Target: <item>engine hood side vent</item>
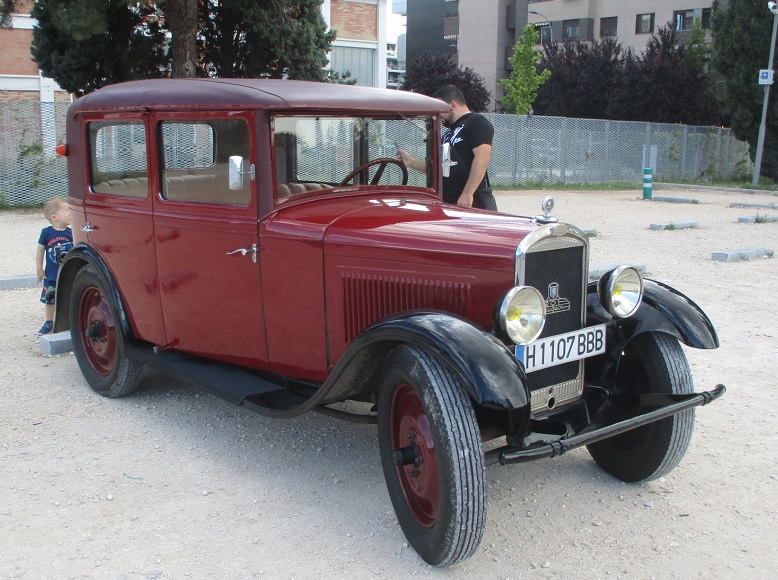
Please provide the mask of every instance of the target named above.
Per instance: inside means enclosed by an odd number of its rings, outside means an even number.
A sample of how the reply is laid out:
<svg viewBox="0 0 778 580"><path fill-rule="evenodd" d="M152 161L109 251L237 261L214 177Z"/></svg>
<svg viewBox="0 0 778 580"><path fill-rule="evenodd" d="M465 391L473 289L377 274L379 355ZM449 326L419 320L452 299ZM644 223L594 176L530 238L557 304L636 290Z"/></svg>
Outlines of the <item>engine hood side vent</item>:
<svg viewBox="0 0 778 580"><path fill-rule="evenodd" d="M366 328L377 321L397 313L418 310L441 310L466 316L471 302L471 284L465 282L441 279L430 279L373 273L341 272L344 302L343 306L346 340L350 341Z"/></svg>

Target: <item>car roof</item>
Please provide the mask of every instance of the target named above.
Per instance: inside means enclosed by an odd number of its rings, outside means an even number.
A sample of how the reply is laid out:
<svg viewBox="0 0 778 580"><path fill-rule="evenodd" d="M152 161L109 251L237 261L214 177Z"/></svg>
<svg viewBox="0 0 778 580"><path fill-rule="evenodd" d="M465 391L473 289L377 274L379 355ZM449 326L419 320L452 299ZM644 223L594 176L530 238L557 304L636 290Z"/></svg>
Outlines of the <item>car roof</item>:
<svg viewBox="0 0 778 580"><path fill-rule="evenodd" d="M404 91L328 83L286 80L262 79L153 79L125 82L107 86L78 99L72 106L72 113L89 112L142 110L221 109L258 109L288 110L301 109L324 112L335 111L362 113L436 114L450 110L448 105L439 100L422 95Z"/></svg>

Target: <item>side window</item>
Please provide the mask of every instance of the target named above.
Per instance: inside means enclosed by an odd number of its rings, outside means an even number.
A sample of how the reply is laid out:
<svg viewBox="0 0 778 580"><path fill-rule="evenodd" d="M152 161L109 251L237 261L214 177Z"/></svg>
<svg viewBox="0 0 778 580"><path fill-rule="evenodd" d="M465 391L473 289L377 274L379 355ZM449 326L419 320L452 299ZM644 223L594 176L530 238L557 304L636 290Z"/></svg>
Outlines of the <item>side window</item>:
<svg viewBox="0 0 778 580"><path fill-rule="evenodd" d="M141 198L146 198L148 190L145 130L142 122L89 122L88 127L90 150L90 182L92 189L95 193Z"/></svg>
<svg viewBox="0 0 778 580"><path fill-rule="evenodd" d="M247 121L238 119L202 121L162 121L159 127L160 150L162 158L160 163L162 195L164 199L180 201L227 205L248 206L251 198L251 182L247 175L242 188L234 191L229 188L228 171L228 157L235 155L243 157L246 169L250 165L249 128Z"/></svg>

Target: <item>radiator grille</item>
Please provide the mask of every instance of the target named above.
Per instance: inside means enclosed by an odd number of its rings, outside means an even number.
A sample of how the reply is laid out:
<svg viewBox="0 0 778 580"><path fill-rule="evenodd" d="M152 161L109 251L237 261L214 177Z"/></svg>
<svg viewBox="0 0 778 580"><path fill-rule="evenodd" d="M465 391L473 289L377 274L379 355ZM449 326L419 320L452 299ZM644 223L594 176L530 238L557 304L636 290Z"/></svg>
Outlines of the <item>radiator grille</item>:
<svg viewBox="0 0 778 580"><path fill-rule="evenodd" d="M588 259L586 242L578 237L565 235L561 236L551 235L540 239L525 249L518 264L517 279L519 283L537 288L547 301L546 322L541 337L553 336L580 329L583 325L585 306L585 285L588 278ZM583 384L583 362L578 361L536 371L528 374L528 385L532 395L532 412L548 411L547 402L552 396L557 404L576 399L581 395Z"/></svg>
<svg viewBox="0 0 778 580"><path fill-rule="evenodd" d="M345 332L346 340L350 341L366 328L378 320L400 312L416 310L441 310L466 316L470 299L471 285L467 283L441 280L434 280L377 274L353 273L341 273L344 292Z"/></svg>

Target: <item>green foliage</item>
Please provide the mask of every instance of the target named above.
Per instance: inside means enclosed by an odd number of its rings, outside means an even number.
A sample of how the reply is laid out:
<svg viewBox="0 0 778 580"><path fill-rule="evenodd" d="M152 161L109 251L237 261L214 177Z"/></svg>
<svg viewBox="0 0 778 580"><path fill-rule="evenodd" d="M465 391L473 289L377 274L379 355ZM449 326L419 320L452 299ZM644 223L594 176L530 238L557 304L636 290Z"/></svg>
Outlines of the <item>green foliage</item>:
<svg viewBox="0 0 778 580"><path fill-rule="evenodd" d="M201 47L206 75L219 77L284 78L323 81L326 75L324 68L328 63L326 56L335 37L335 31L326 32L326 24L320 12L320 0L278 0L271 2L252 0L237 0L215 3L208 0L200 0Z"/></svg>
<svg viewBox="0 0 778 580"><path fill-rule="evenodd" d="M358 79L351 77L351 72L347 70L342 74L331 69L325 69L325 73L324 82L333 84L354 85L358 82Z"/></svg>
<svg viewBox="0 0 778 580"><path fill-rule="evenodd" d="M166 72L167 62L165 33L152 6L129 6L127 0L37 0L30 15L37 20L37 26L33 29L32 56L45 75L56 80L64 90L77 94L84 94L106 85L134 79L163 76Z"/></svg>
<svg viewBox="0 0 778 580"><path fill-rule="evenodd" d="M196 0L196 16L185 11L191 2L167 0L155 3L126 0L37 0L31 15L39 21L33 32L32 56L45 75L54 79L67 91L81 95L106 85L134 79L196 74L200 76L289 78L309 80L325 80L326 57L336 32L328 32L320 10L320 0L239 0L227 1ZM194 56L188 50L188 22L194 22L192 37L197 39ZM0 0L0 17L4 4L13 0ZM176 43L176 34L185 41Z"/></svg>
<svg viewBox="0 0 778 580"><path fill-rule="evenodd" d="M752 160L755 153L765 89L757 83L759 69L767 68L772 30L773 18L764 3L751 0L729 0L727 7L714 1L713 24L713 36L716 48L713 63L715 67L725 78L726 93L725 104L731 115L731 127L738 138L748 142ZM778 112L776 108L775 91L770 96L761 171L762 175L778 179Z"/></svg>
<svg viewBox="0 0 778 580"><path fill-rule="evenodd" d="M502 99L502 104L506 112L513 114L528 114L536 98L538 89L552 75L549 70L537 71L537 62L542 54L533 47L538 43L540 33L531 25L527 25L514 48L514 53L509 59L513 68L508 78L499 82L505 93Z"/></svg>
<svg viewBox="0 0 778 580"><path fill-rule="evenodd" d="M625 51L615 39L600 39L590 43L579 42L545 45L545 53L538 68L552 71L551 79L539 88L535 108L538 114L570 117L705 125L716 124L719 117L713 82L705 69L709 49L704 41L704 32L699 28L691 33L686 43L680 41L671 27L667 26L658 30L650 39L644 52L640 56L630 49Z"/></svg>
<svg viewBox="0 0 778 580"><path fill-rule="evenodd" d="M469 108L477 112L486 112L491 100L491 95L486 88L482 77L468 67L457 66L451 55L444 53L425 53L410 63L401 90L415 92L430 96L434 94L440 87L450 84L456 86L463 94Z"/></svg>

